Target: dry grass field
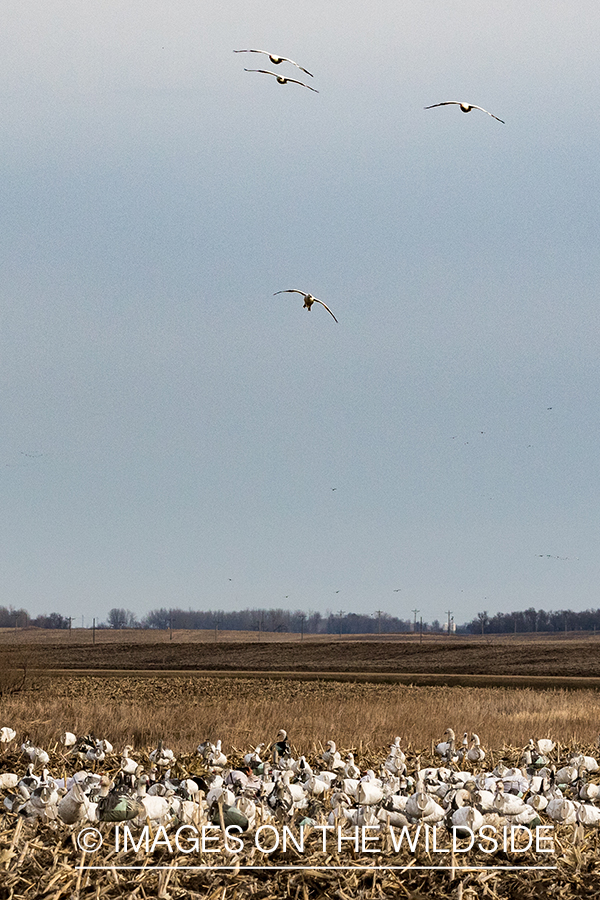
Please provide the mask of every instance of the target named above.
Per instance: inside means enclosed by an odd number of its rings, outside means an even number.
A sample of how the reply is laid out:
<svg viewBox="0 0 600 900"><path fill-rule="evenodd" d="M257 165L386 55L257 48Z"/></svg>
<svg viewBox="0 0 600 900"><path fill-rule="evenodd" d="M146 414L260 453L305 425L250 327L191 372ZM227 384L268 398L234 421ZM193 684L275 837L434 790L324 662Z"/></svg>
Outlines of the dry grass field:
<svg viewBox="0 0 600 900"><path fill-rule="evenodd" d="M225 745L242 748L272 738L282 726L288 730L299 753L310 751L314 743L332 738L345 747L382 746L399 734L405 744L426 752L450 725L458 733L476 731L488 747L521 746L531 737L550 736L564 743L594 744L599 732L600 641L591 636L480 639L432 637L421 643L417 637L402 635L392 639L346 639L290 640L288 635L259 641L256 634L225 633L187 632L158 632L104 630L96 633L97 644L90 645L91 631L75 630L70 633L36 630L0 632L0 691L4 690L1 725L9 724L43 745L56 741L63 730L107 736L112 742L142 747L163 737L176 744L178 752L190 752L200 740L221 738ZM26 665L24 689L12 695L10 687L19 684ZM409 672L413 683L393 683ZM575 683L579 691L564 690Z"/></svg>
<svg viewBox="0 0 600 900"><path fill-rule="evenodd" d="M171 675L165 676L46 676L37 674L27 682L27 689L2 700L2 724L16 728L21 739L28 734L37 745L54 745L65 730L107 738L117 746L151 747L162 737L178 752L191 753L200 741L221 739L225 748L247 749L259 742L270 742L282 726L288 731L297 754L313 752L315 746L333 738L342 748L383 748L399 734L405 747L430 755L432 742L441 740L447 726L459 733L477 731L485 747L501 751L504 746L523 747L531 737L549 737L571 746L596 745L600 718L600 699L596 691L580 691L416 686L347 681Z"/></svg>

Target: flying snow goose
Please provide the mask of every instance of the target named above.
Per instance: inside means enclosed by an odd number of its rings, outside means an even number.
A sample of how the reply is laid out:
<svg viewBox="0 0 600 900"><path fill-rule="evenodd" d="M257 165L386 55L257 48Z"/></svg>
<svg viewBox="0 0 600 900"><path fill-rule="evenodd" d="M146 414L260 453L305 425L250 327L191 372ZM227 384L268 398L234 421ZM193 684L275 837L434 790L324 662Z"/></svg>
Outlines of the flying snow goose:
<svg viewBox="0 0 600 900"><path fill-rule="evenodd" d="M291 78L282 76L270 71L257 69L258 70L248 69L244 69L245 71L250 72L254 72L271 75L275 77L279 84L295 83L305 87L309 89L314 92L319 92L319 91L300 81L296 79L291 79Z"/></svg>
<svg viewBox="0 0 600 900"><path fill-rule="evenodd" d="M246 52L263 54L268 56L270 61L275 65L279 65L283 62L288 62L301 70L311 77L313 77L312 73L289 58L282 57L272 54L267 51L254 49L242 49L240 50L234 50L233 53L239 53Z"/></svg>
<svg viewBox="0 0 600 900"><path fill-rule="evenodd" d="M285 292L298 293L304 298L304 308L306 308L310 311L313 304L318 303L326 309L337 323L337 319L329 307L322 301L310 294L297 289L287 289L281 291L275 292L274 296Z"/></svg>
<svg viewBox="0 0 600 900"><path fill-rule="evenodd" d="M463 113L467 113L474 109L481 110L503 124L506 123L490 112L479 106L461 101L445 101L443 102L434 104L424 108L427 109L448 105L458 105Z"/></svg>

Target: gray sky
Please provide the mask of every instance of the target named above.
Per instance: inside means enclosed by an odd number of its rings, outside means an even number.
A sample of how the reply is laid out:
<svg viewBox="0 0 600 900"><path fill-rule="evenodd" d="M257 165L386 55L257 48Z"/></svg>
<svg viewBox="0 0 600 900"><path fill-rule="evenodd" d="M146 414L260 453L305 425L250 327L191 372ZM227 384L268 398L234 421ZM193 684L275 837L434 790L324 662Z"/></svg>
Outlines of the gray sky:
<svg viewBox="0 0 600 900"><path fill-rule="evenodd" d="M230 609L255 606L372 612L378 609L407 618L416 606L429 622L451 608L458 623L483 610L600 606L598 282L600 274L598 64L600 12L591 2L361 2L229 3L6 0L0 36L0 506L1 604L103 619L113 605L144 613L159 606ZM262 48L299 61L315 78L283 63L276 72L310 82L319 94L243 68L275 68L264 55L232 53L240 48ZM332 307L339 325L319 305L305 311L299 294L271 295L287 287L309 291ZM506 121L505 126L479 111L423 107L454 98L478 104Z"/></svg>

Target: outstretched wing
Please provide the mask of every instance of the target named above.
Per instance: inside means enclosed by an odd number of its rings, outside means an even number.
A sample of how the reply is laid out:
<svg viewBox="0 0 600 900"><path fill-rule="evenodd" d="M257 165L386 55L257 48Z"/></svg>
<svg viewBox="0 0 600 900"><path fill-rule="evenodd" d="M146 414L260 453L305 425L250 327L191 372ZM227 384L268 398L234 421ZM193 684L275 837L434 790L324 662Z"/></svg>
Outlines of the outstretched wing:
<svg viewBox="0 0 600 900"><path fill-rule="evenodd" d="M481 107L475 105L471 105L473 109L478 109L485 112L493 118L502 123L503 124L505 124L505 121L499 118L490 112Z"/></svg>
<svg viewBox="0 0 600 900"><path fill-rule="evenodd" d="M434 104L430 106L425 107L425 109L429 109L446 105L461 105L461 101L445 101L443 102Z"/></svg>
<svg viewBox="0 0 600 900"><path fill-rule="evenodd" d="M255 49L242 49L238 50L233 50L234 53L246 52L259 53L269 56L272 62L277 65L282 62L286 61L295 66L311 77L315 77L310 72L291 59L272 54L267 51Z"/></svg>
<svg viewBox="0 0 600 900"><path fill-rule="evenodd" d="M275 73L271 72L267 70L262 70L258 69L256 70L244 68L244 71L251 72L255 72L272 75L277 78L280 77Z"/></svg>
<svg viewBox="0 0 600 900"><path fill-rule="evenodd" d="M320 92L306 84L295 79L286 78L285 80L292 83L296 83L309 89L314 92Z"/></svg>
<svg viewBox="0 0 600 900"><path fill-rule="evenodd" d="M327 310L337 323L338 321L337 319L329 307L324 303L316 298L314 298L314 302L321 304Z"/></svg>
<svg viewBox="0 0 600 900"><path fill-rule="evenodd" d="M274 296L278 294L284 293L287 292L298 293L302 295L304 297L308 296L307 293L296 289L287 289L285 290L279 291L274 293Z"/></svg>
<svg viewBox="0 0 600 900"><path fill-rule="evenodd" d="M479 106L470 103L466 103L463 101L445 101L440 103L434 104L430 106L425 107L425 109L429 109L446 105L458 105L462 107L467 107L471 109L477 109L482 111L486 113L495 119L505 125L505 121L499 118L490 112L483 108Z"/></svg>
<svg viewBox="0 0 600 900"><path fill-rule="evenodd" d="M305 73L311 77L315 77L310 72L291 59L287 58L279 57L275 57L280 61L286 61L295 66ZM273 59L273 57L270 58Z"/></svg>

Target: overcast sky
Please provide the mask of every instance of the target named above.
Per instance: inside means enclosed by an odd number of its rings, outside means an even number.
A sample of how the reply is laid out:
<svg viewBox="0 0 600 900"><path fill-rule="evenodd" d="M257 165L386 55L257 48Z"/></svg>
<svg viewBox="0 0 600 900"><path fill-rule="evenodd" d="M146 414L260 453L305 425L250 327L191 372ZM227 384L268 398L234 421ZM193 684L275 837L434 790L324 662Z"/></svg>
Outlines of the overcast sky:
<svg viewBox="0 0 600 900"><path fill-rule="evenodd" d="M598 114L600 13L596 2L389 0L324 4L319 0L202 3L189 0L4 0L0 34L0 605L100 619L115 605L143 614L156 607L231 609L257 606L399 615L467 621L481 611L600 607L599 436L600 119ZM331 307L339 324L319 304L307 311L299 294L272 294L290 287L310 292ZM256 54L233 54L250 47L295 59L315 76ZM457 106L423 109L449 99L485 106L506 125L477 110L464 115ZM318 93L243 68L264 68L309 83Z"/></svg>

